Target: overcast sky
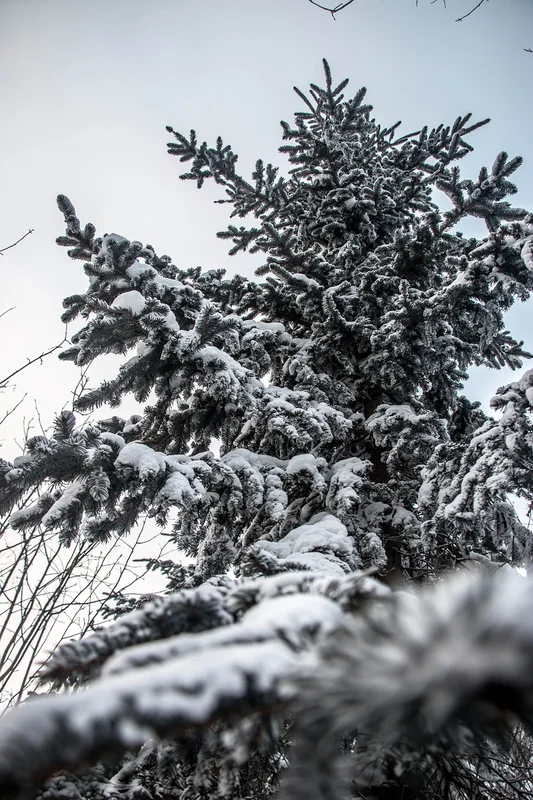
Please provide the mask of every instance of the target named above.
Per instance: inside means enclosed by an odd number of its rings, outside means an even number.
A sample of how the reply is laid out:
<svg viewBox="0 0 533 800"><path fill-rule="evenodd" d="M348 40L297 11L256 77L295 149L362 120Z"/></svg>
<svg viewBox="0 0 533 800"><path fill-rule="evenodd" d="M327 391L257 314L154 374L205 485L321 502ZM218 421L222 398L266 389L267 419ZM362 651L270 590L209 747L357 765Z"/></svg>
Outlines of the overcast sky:
<svg viewBox="0 0 533 800"><path fill-rule="evenodd" d="M462 164L465 175L475 177L481 164L491 164L499 150L524 156L524 165L516 176L519 191L514 203L533 210L532 96L533 57L522 50L533 45L533 0L491 0L460 24L453 21L474 6L474 0L447 0L447 8L440 2L405 0L356 0L334 19L304 0L0 0L0 62L3 79L0 88L0 247L6 246L31 227L36 232L1 258L0 311L16 307L0 319L0 378L63 337L61 300L86 288L81 262L72 262L53 240L64 231L54 198L59 192L69 195L83 223L94 222L100 235L111 231L152 244L159 254L168 253L178 266L225 267L250 274L257 262L245 255L229 259L226 244L215 239L215 232L225 227L227 208L211 204L217 193L210 187L198 193L193 184L177 180L179 162L166 154L167 124L185 132L193 127L211 143L219 133L240 153L241 170L249 174L257 157L283 164L277 153L280 118L289 120L300 104L291 87L321 81L321 57L326 56L338 81L349 76L352 91L365 84L378 119L387 124L403 119L404 131L446 123L469 111L477 118L492 117L492 123L471 137L477 151ZM22 408L0 430L5 458L17 454L11 438L21 433L22 417L33 417L36 399L45 427L67 402L78 375L75 367L51 356L41 365L30 367L15 380L16 387L0 396L0 416L27 392ZM467 389L470 395L486 400L510 375L477 370ZM533 350L530 304L510 312L509 323ZM113 362L93 372L93 380L115 368Z"/></svg>

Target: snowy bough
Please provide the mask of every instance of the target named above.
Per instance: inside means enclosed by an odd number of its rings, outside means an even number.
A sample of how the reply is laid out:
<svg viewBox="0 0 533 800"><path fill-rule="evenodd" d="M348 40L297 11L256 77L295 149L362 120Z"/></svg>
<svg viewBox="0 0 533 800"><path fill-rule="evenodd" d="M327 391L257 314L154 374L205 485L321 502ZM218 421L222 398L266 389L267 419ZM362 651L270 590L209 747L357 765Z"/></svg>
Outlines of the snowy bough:
<svg viewBox="0 0 533 800"><path fill-rule="evenodd" d="M527 797L533 789L529 732L533 709L533 586L511 568L530 565L531 538L509 502L511 494L531 502L533 466L533 371L500 390L494 400L495 420L460 394L470 365L520 368L527 353L504 327L504 313L533 289L533 217L505 199L516 191L509 179L521 162L502 153L475 180L463 178L456 163L472 150L468 136L484 123L460 116L453 125L404 135L375 123L363 89L347 101L325 62L325 88L312 85L292 126L282 122L288 177L258 160L250 182L237 173L235 152L219 138L214 148L174 131L168 151L190 166L181 178L219 183L236 219L219 237L265 258L256 282L218 270L180 269L150 246L82 226L69 199L58 197L68 230L57 242L83 263L90 287L65 300L64 321L84 320L62 357L83 366L108 353L128 355L115 378L81 395L76 408L85 413L132 395L145 410L127 420L114 416L81 427L69 411L58 415L53 436L29 439L23 460L0 464L0 499L5 514L29 488L42 487L36 503L11 517L14 528L54 530L65 546L79 539L100 542L127 535L146 513L173 535L177 559L153 563L168 579L168 592L139 605L121 597L114 621L80 640L60 645L40 674L53 693L29 700L0 720L0 785L3 796L38 796L46 800L252 798L431 798ZM485 238L467 238L457 228L470 215L485 221ZM438 204L439 192L450 200L446 212Z"/></svg>

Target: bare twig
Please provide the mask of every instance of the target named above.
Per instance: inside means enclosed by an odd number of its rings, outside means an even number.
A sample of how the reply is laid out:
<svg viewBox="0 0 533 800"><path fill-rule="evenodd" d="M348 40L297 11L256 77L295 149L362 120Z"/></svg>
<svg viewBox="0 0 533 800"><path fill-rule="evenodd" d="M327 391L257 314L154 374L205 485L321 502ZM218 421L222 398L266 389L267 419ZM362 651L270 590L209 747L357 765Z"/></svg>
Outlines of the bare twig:
<svg viewBox="0 0 533 800"><path fill-rule="evenodd" d="M81 396L84 392L86 388L89 381L88 372L90 365L86 365L80 369L80 376L78 381L72 392L72 402L71 407L73 411L74 409L76 402Z"/></svg>
<svg viewBox="0 0 533 800"><path fill-rule="evenodd" d="M40 667L50 657L43 649L50 650L66 639L84 634L101 622L103 606L108 593L125 592L142 580L147 571L143 564L141 569L133 562L138 550L150 544L153 534L144 530L148 520L145 516L132 541L112 541L105 545L79 538L69 550L59 543L55 534L40 527L32 531L11 531L0 540L0 584L3 588L0 603L0 713L9 705L19 702L34 684ZM22 503L26 507L31 503L33 491ZM0 530L9 526L6 519L5 526L0 520Z"/></svg>
<svg viewBox="0 0 533 800"><path fill-rule="evenodd" d="M354 0L348 0L345 2L338 3L334 8L330 8L322 5L314 0L309 0L310 3L318 7L331 13L332 16L335 20L335 14L342 10L351 4Z"/></svg>
<svg viewBox="0 0 533 800"><path fill-rule="evenodd" d="M1 318L11 311L15 309L15 307L11 307L7 309L0 313L0 318Z"/></svg>
<svg viewBox="0 0 533 800"><path fill-rule="evenodd" d="M17 369L6 377L0 380L0 388L5 386L10 379L31 365L39 361L57 350L62 347L67 340L67 331L65 328L65 334L63 340L58 344L54 346L48 350L43 352L39 355L32 359L28 359L27 363Z"/></svg>
<svg viewBox="0 0 533 800"><path fill-rule="evenodd" d="M40 430L42 435L45 436L48 434L44 428L41 417L39 408L38 407L37 401L34 397L34 405Z"/></svg>
<svg viewBox="0 0 533 800"><path fill-rule="evenodd" d="M25 234L12 244L3 248L0 249L0 256L1 254L2 256L5 251L14 247L22 241L26 237L34 232L34 229L29 229Z"/></svg>
<svg viewBox="0 0 533 800"><path fill-rule="evenodd" d="M472 14L482 5L486 2L488 2L488 0L479 0L479 2L467 13L463 16L461 17L456 19L456 22L461 22Z"/></svg>
<svg viewBox="0 0 533 800"><path fill-rule="evenodd" d="M350 5L354 0L348 0L345 2L338 3L335 7L331 8L323 5L315 0L307 0L312 4L321 9L330 13L335 20L335 14ZM461 22L471 15L484 4L487 0L479 0L475 6L468 12L454 21ZM533 53L533 48L523 48L524 52L529 53ZM430 0L431 4L436 4L439 0ZM446 0L442 0L445 9L447 6ZM416 6L419 7L419 0L416 0Z"/></svg>
<svg viewBox="0 0 533 800"><path fill-rule="evenodd" d="M13 414L16 410L23 402L25 399L27 395L27 393L23 395L23 397L9 410L8 410L0 420L0 425L2 425L11 414Z"/></svg>

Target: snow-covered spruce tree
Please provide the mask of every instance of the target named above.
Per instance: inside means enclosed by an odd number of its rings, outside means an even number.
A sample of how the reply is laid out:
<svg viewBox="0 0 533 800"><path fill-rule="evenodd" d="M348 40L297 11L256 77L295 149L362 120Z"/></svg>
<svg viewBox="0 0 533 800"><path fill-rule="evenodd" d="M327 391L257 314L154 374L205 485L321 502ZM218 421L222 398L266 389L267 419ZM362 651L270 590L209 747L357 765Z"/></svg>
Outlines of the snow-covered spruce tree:
<svg viewBox="0 0 533 800"><path fill-rule="evenodd" d="M191 166L181 178L220 183L235 216L247 223L218 234L232 242L232 253L247 249L265 254L258 281L226 276L222 270L179 269L149 246L114 234L97 237L93 225L81 226L70 200L58 197L68 230L57 242L85 264L89 290L65 299L64 321L85 320L63 357L84 366L105 353L132 354L113 379L84 394L76 404L81 412L119 404L127 393L149 406L128 421L115 416L79 429L72 413L60 414L52 438L33 437L22 466L2 465L1 496L5 510L29 487L46 485L36 505L12 516L14 527L49 526L66 545L79 536L99 541L127 534L146 512L163 528L171 524L177 550L193 558L191 567L165 561L170 592L130 611L91 636L60 646L41 674L53 687L76 686L78 690L27 702L0 722L0 785L4 796L41 786L42 799L268 798L280 789L290 797L340 798L351 781L355 796L383 798L521 797L532 791L525 749L529 741L512 717L528 725L533 707L532 584L513 575L481 576L440 583L441 572L465 563L505 566L529 561L528 535L508 499L509 492L531 499L533 455L531 372L496 396L500 420L487 419L478 406L460 395L469 365L521 367L522 347L504 328L503 315L516 299L525 300L533 286L533 217L504 199L516 190L508 179L521 163L503 153L474 180L463 179L455 163L473 149L465 138L482 124L460 116L453 125L402 136L375 123L363 89L347 101L325 62L325 89L312 85L293 126L282 123L290 177L258 160L251 183L236 172L237 155L219 139L213 149L175 131L168 151ZM463 237L456 227L467 216L481 217L488 229L484 239ZM438 191L449 197L450 210L439 209ZM81 776L72 771L86 764L97 765Z"/></svg>

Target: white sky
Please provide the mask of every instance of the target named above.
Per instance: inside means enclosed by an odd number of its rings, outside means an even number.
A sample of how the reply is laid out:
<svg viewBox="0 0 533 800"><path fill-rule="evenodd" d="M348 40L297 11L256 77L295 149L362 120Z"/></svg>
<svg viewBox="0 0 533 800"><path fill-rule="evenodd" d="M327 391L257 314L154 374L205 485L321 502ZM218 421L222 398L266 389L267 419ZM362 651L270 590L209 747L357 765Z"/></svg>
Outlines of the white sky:
<svg viewBox="0 0 533 800"><path fill-rule="evenodd" d="M291 88L321 81L321 57L327 57L337 80L350 76L352 92L366 84L379 121L388 124L402 118L404 131L450 122L470 110L476 118L492 117L492 124L470 137L477 151L463 163L464 174L474 178L481 164L490 164L501 149L526 160L516 177L519 189L515 204L533 209L533 161L531 149L533 56L522 51L533 44L533 0L492 0L459 25L453 21L472 7L474 0L448 0L446 10L440 2L405 0L356 0L333 21L329 15L303 0L0 0L0 51L2 124L0 130L0 248L10 243L32 226L35 233L1 258L0 309L16 308L0 320L0 378L62 338L61 299L86 288L81 262L72 262L53 240L63 232L62 218L55 205L56 194L68 194L83 223L93 221L99 234L114 232L152 244L159 254L168 253L178 266L226 267L251 274L257 261L245 255L229 260L226 243L216 240L215 232L225 227L228 208L211 204L217 192L207 187L201 192L177 178L179 162L166 154L167 123L186 133L192 126L211 143L219 133L240 153L241 169L248 175L257 157L284 164L278 153L280 119L290 120L300 104ZM17 454L11 439L22 434L22 417L33 417L36 399L45 426L67 401L78 376L76 367L51 357L20 374L12 391L0 395L0 415L27 392L23 406L0 430L5 459ZM486 400L510 375L478 370L468 386L468 395ZM532 350L531 303L512 311L509 324ZM106 368L93 371L94 384Z"/></svg>

